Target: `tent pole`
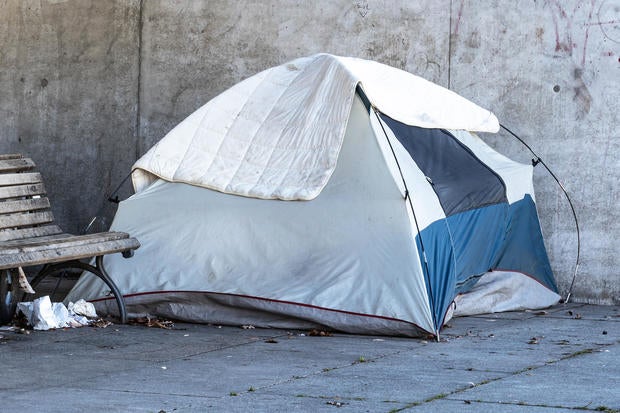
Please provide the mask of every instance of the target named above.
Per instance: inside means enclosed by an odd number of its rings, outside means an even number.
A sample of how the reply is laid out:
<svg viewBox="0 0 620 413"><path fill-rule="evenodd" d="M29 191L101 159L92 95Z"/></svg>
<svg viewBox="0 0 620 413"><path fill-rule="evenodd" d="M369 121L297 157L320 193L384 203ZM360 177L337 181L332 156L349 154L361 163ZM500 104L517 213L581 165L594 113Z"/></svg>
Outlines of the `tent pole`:
<svg viewBox="0 0 620 413"><path fill-rule="evenodd" d="M580 251L581 247L580 236L580 230L577 215L572 201L567 191L564 186L557 177L547 165L532 149L527 143L504 125L500 124L501 128L506 131L524 145L531 153L535 158L531 160L534 167L538 164L542 164L547 171L560 187L566 198L570 206L575 223L577 240L577 252L574 270L572 280L566 297L564 302L568 303L571 296L580 262Z"/></svg>
<svg viewBox="0 0 620 413"><path fill-rule="evenodd" d="M432 288L430 281L430 273L429 271L427 257L420 231L419 226L411 198L409 190L397 157L391 142L384 127L381 119L376 108L372 105L372 109L382 129L384 135L387 141L399 171L401 179L403 183L405 191L405 200L409 203L420 242L420 244L424 261L424 268L426 275L431 304L434 302L434 298ZM433 318L433 322L436 336L439 340L439 332L440 326L436 325L436 316L434 306L431 305L431 310Z"/></svg>

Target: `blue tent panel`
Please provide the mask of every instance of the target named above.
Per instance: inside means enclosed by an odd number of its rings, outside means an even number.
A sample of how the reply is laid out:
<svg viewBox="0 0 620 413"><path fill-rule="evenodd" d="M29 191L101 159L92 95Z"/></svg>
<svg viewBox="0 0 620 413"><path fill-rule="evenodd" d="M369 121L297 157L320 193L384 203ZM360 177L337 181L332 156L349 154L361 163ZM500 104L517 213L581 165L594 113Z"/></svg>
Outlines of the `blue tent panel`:
<svg viewBox="0 0 620 413"><path fill-rule="evenodd" d="M435 222L421 232L416 238L421 260L424 260L420 237L423 243L428 265L427 286L437 329L441 325L447 309L457 294L469 292L481 275L491 270L517 271L532 277L553 291L557 290L543 241L534 202L527 194L523 199L510 205L506 203L497 204L463 212Z"/></svg>
<svg viewBox="0 0 620 413"><path fill-rule="evenodd" d="M482 162L463 144L447 131L440 129L430 129L411 126L397 121L381 113L381 118L394 134L426 177L437 195L446 216L492 204L507 202L504 182L495 172Z"/></svg>
<svg viewBox="0 0 620 413"><path fill-rule="evenodd" d="M509 220L507 224L506 238L499 252L494 268L500 270L511 270L523 273L535 279L552 291L558 293L558 290L544 244L543 237L535 204L530 195L526 195L522 200L512 204L510 210Z"/></svg>

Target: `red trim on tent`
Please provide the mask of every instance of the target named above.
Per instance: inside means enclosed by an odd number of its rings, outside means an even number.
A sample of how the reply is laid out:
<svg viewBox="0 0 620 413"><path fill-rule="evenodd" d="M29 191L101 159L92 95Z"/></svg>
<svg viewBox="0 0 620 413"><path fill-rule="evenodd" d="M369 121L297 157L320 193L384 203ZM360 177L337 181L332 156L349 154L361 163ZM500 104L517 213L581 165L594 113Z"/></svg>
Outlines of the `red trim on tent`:
<svg viewBox="0 0 620 413"><path fill-rule="evenodd" d="M549 287L545 285L533 276L533 275L516 270L505 269L499 268L495 268L490 271L492 272L505 272L516 273L521 274L528 277L532 279L548 290L552 291Z"/></svg>
<svg viewBox="0 0 620 413"><path fill-rule="evenodd" d="M283 304L300 306L315 309L340 313L357 316L374 318L392 321L401 322L412 325L422 331L427 332L427 331L413 322L391 317L359 313L343 310L333 309L307 304L267 298L238 294L203 291L154 291L123 295L124 298L148 295L165 294L173 294L177 293L186 294L205 294L229 296L252 299ZM89 300L92 302L97 302L109 300L113 300L115 297L106 297L97 299Z"/></svg>

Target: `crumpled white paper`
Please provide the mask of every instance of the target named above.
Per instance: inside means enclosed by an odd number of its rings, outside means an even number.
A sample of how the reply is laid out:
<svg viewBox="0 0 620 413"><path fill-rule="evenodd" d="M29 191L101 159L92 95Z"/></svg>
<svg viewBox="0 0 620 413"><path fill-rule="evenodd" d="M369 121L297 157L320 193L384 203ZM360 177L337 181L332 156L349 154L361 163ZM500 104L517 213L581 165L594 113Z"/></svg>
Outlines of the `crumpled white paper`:
<svg viewBox="0 0 620 413"><path fill-rule="evenodd" d="M96 310L93 304L84 300L85 299L81 299L74 303L70 301L67 307L70 315L79 315L84 316L88 318L97 318Z"/></svg>
<svg viewBox="0 0 620 413"><path fill-rule="evenodd" d="M96 318L97 315L93 305L80 298L76 303L69 302L69 309L62 303L52 303L49 296L45 296L30 302L20 302L17 306L19 311L23 313L35 330L45 330L68 327L79 327L90 324L89 318Z"/></svg>

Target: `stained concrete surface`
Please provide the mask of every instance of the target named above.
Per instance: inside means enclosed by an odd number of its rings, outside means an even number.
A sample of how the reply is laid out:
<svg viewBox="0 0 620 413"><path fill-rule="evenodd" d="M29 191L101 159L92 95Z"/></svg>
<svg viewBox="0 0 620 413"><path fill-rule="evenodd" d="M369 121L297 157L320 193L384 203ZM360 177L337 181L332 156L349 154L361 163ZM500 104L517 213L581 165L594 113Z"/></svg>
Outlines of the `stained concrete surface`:
<svg viewBox="0 0 620 413"><path fill-rule="evenodd" d="M573 293L573 300L602 304L620 304L619 220L620 142L616 120L620 107L620 90L616 85L620 64L620 0L555 0L509 4L496 0L471 1L341 0L308 2L292 0L243 1L93 0L4 0L0 6L0 152L22 152L34 157L44 173L57 218L67 231L78 232L98 213L109 223L115 208L104 200L128 172L133 161L185 117L232 84L267 68L301 56L324 52L373 59L414 73L451 89L498 114L500 121L523 137L555 171L573 197L582 232L581 262ZM576 250L575 228L566 202L557 186L539 166L534 170L538 205L551 261L563 296L572 282ZM504 153L527 163L532 157L512 138L503 133L482 138ZM121 198L130 194L129 184L121 190Z"/></svg>
<svg viewBox="0 0 620 413"><path fill-rule="evenodd" d="M90 327L25 334L0 330L0 363L3 379L0 385L0 397L3 411L142 411L146 412L259 411L279 412L298 411L367 411L371 412L422 411L566 412L571 411L620 411L620 394L616 388L620 378L620 307L573 304L561 304L545 311L508 313L453 319L439 340L335 334L323 337L310 335L306 332L178 323L170 330L134 325L113 325L103 329Z"/></svg>
<svg viewBox="0 0 620 413"><path fill-rule="evenodd" d="M620 301L620 273L614 257L620 248L620 237L613 235L620 229L614 216L619 213L620 197L620 136L617 126L617 115L620 109L620 95L612 96L620 92L617 80L620 69L620 0L531 2L529 7L506 7L505 3L497 0L482 0L473 7L466 1L455 15L451 64L450 89L479 103L493 111L504 125L524 138L561 180L571 195L581 226L582 257L577 281L573 292L576 297L587 297L591 303L607 303ZM561 292L565 295L571 283L576 249L576 233L569 206L558 187L540 165L535 168L536 200L549 253ZM497 136L485 135L484 138L503 153L528 164L532 155L504 131ZM475 77L467 67L476 67Z"/></svg>
<svg viewBox="0 0 620 413"><path fill-rule="evenodd" d="M136 102L137 94L139 1L33 1L9 0L0 3L0 153L22 153L33 158L43 175L56 218L63 228L71 232L78 232L100 208L109 207L105 198L128 172L136 157Z"/></svg>

